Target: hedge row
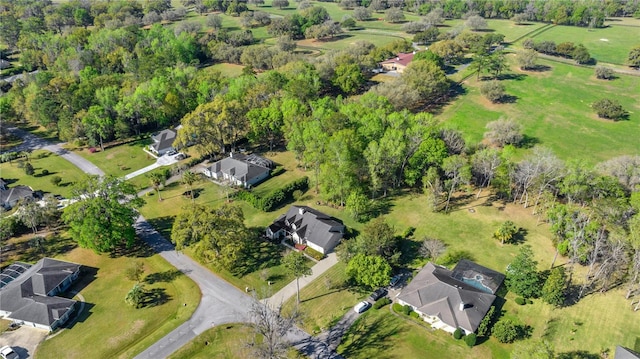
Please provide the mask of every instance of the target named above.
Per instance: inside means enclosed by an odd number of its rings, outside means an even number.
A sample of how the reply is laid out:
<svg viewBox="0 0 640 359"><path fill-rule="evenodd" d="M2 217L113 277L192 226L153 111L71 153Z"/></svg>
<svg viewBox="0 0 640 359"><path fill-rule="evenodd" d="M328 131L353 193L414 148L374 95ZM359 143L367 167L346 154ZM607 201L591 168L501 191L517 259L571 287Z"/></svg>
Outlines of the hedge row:
<svg viewBox="0 0 640 359"><path fill-rule="evenodd" d="M275 210L284 204L293 200L293 192L299 190L305 192L308 188L308 177L305 176L295 181L290 183L283 187L275 190L263 197L261 197L255 193L244 190L237 191L235 195L236 198L247 202L257 209L267 212Z"/></svg>
<svg viewBox="0 0 640 359"><path fill-rule="evenodd" d="M306 254L317 260L321 260L324 258L324 254L309 247L306 247L305 250L304 250Z"/></svg>
<svg viewBox="0 0 640 359"><path fill-rule="evenodd" d="M388 297L384 297L382 298L373 304L373 308L375 309L379 309L384 306L391 303L391 301Z"/></svg>

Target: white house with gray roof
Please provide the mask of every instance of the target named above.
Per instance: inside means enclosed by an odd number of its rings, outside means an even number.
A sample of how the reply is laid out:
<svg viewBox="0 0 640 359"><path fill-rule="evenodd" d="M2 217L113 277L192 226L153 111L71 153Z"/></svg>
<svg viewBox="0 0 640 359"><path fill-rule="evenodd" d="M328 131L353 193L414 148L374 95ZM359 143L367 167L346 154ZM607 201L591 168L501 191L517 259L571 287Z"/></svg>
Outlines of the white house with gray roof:
<svg viewBox="0 0 640 359"><path fill-rule="evenodd" d="M462 329L466 334L475 332L496 298L495 293L503 282L504 275L490 269L469 261L463 260L453 271L429 262L401 292L398 297L398 303L402 305L408 305L433 327L452 333L458 328Z"/></svg>
<svg viewBox="0 0 640 359"><path fill-rule="evenodd" d="M273 165L272 161L256 155L248 155L231 153L230 156L214 163L209 167L204 168L203 174L216 180L229 182L233 185L240 186L246 188L256 185L265 179L270 176L270 169Z"/></svg>
<svg viewBox="0 0 640 359"><path fill-rule="evenodd" d="M326 254L332 251L334 247L338 244L344 235L345 227L341 222L336 219L314 209L306 206L292 206L288 211L273 222L266 230L266 236L274 240L288 235L295 243L305 245L321 253Z"/></svg>
<svg viewBox="0 0 640 359"><path fill-rule="evenodd" d="M3 284L0 290L0 317L19 322L25 325L52 331L66 322L74 311L76 301L55 295L65 291L77 278L80 272L80 265L45 257L33 265L18 263L15 267L9 266L3 273Z"/></svg>
<svg viewBox="0 0 640 359"><path fill-rule="evenodd" d="M166 129L156 134L151 136L153 143L149 147L150 150L159 156L161 156L170 151L175 149L173 143L177 136L177 132L178 128L174 129Z"/></svg>

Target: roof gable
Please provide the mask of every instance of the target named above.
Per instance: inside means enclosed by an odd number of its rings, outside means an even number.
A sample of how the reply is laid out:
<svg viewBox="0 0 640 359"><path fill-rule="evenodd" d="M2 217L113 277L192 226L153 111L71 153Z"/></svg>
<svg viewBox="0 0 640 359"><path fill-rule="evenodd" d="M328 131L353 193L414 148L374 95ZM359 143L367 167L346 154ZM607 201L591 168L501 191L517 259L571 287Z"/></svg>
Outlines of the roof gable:
<svg viewBox="0 0 640 359"><path fill-rule="evenodd" d="M335 243L336 239L342 238L344 230L344 225L336 219L326 214L307 206L292 206L287 212L284 217L284 224L292 229L295 224L295 231L299 237L319 246L326 250L330 250L329 245Z"/></svg>
<svg viewBox="0 0 640 359"><path fill-rule="evenodd" d="M386 60L380 63L382 64L398 64L403 66L407 66L413 59L415 52L411 52L413 53L398 53L397 56L387 60Z"/></svg>
<svg viewBox="0 0 640 359"><path fill-rule="evenodd" d="M165 129L156 135L152 136L154 142L151 146L157 151L161 151L168 148L172 147L174 141L177 135L177 131L173 129Z"/></svg>
<svg viewBox="0 0 640 359"><path fill-rule="evenodd" d="M267 166L271 161L265 159L254 155L247 156L240 154L232 154L230 156L214 163L211 167L211 172L215 173L220 172L234 177L245 182L249 182L253 179L262 175L271 170Z"/></svg>

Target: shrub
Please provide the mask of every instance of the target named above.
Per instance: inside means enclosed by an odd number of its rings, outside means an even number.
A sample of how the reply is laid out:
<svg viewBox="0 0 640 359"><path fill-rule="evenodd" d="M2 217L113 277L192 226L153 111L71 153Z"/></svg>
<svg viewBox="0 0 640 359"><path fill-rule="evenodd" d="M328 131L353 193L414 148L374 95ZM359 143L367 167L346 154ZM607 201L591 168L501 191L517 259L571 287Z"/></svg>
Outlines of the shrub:
<svg viewBox="0 0 640 359"><path fill-rule="evenodd" d="M519 325L509 319L503 319L496 323L493 328L492 333L495 338L502 343L511 343L520 337L521 330Z"/></svg>
<svg viewBox="0 0 640 359"><path fill-rule="evenodd" d="M515 297L515 302L519 305L524 305L526 304L526 300L525 299L521 297L517 297L516 299Z"/></svg>
<svg viewBox="0 0 640 359"><path fill-rule="evenodd" d="M35 174L35 171L33 167L30 163L27 162L24 167L24 172L25 170L26 175L30 175L31 176Z"/></svg>
<svg viewBox="0 0 640 359"><path fill-rule="evenodd" d="M402 310L403 314L408 315L412 312L412 310L411 306L407 305L406 305L402 307Z"/></svg>
<svg viewBox="0 0 640 359"><path fill-rule="evenodd" d="M60 186L61 182L62 182L62 178L59 176L55 176L50 179L50 180L52 184L56 186Z"/></svg>
<svg viewBox="0 0 640 359"><path fill-rule="evenodd" d="M471 347L475 346L477 338L476 334L475 333L471 333L467 335L464 338L465 343L470 347Z"/></svg>
<svg viewBox="0 0 640 359"><path fill-rule="evenodd" d="M500 82L496 80L485 82L481 85L481 94L493 103L498 103L504 98L505 94L505 86Z"/></svg>
<svg viewBox="0 0 640 359"><path fill-rule="evenodd" d="M595 74L598 79L602 79L609 80L613 79L615 77L613 69L607 67L601 66L596 66L595 70Z"/></svg>
<svg viewBox="0 0 640 359"><path fill-rule="evenodd" d="M283 187L275 190L263 197L261 197L252 192L244 190L239 191L234 194L236 198L247 202L255 208L267 212L272 211L279 207L283 204L292 200L293 198L293 193L298 190L301 191L306 191L308 188L308 177L304 177L290 183Z"/></svg>
<svg viewBox="0 0 640 359"><path fill-rule="evenodd" d="M397 313L402 313L403 311L403 306L398 303L394 303L392 306L393 311Z"/></svg>
<svg viewBox="0 0 640 359"><path fill-rule="evenodd" d="M456 328L456 329L453 334L453 337L457 340L461 339L463 335L463 334L460 328Z"/></svg>
<svg viewBox="0 0 640 359"><path fill-rule="evenodd" d="M325 256L324 254L313 249L309 247L306 247L305 249L305 253L313 258L317 260L322 260Z"/></svg>
<svg viewBox="0 0 640 359"><path fill-rule="evenodd" d="M379 309L391 303L391 299L390 299L387 297L383 297L375 303L373 304L373 308L375 309Z"/></svg>
<svg viewBox="0 0 640 359"><path fill-rule="evenodd" d="M496 315L495 306L491 306L487 313L480 323L477 330L478 331L478 335L485 337L489 336L491 332L491 328Z"/></svg>
<svg viewBox="0 0 640 359"><path fill-rule="evenodd" d="M412 318L417 319L421 318L420 317L418 313L414 311L413 311L411 312L410 312L409 316Z"/></svg>
<svg viewBox="0 0 640 359"><path fill-rule="evenodd" d="M42 173L43 176L45 176L49 175L50 172L46 169L43 169L41 173Z"/></svg>
<svg viewBox="0 0 640 359"><path fill-rule="evenodd" d="M624 119L628 116L628 112L624 109L618 101L614 99L609 99L605 98L598 101L592 104L592 107L596 112L600 118L612 119L612 120L616 121Z"/></svg>

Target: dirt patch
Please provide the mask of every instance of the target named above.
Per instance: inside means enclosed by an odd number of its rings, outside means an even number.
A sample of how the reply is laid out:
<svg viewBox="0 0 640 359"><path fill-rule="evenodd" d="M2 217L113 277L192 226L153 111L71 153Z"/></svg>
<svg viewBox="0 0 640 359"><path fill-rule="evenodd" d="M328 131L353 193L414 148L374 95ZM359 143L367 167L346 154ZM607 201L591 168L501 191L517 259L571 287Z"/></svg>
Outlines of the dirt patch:
<svg viewBox="0 0 640 359"><path fill-rule="evenodd" d="M118 336L114 337L108 339L108 346L113 347L117 347L120 342L129 338L137 334L141 331L144 326L145 322L144 320L137 320L130 324L128 329Z"/></svg>

